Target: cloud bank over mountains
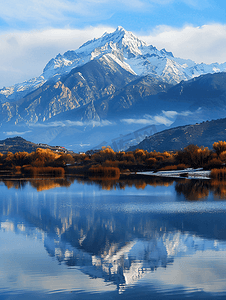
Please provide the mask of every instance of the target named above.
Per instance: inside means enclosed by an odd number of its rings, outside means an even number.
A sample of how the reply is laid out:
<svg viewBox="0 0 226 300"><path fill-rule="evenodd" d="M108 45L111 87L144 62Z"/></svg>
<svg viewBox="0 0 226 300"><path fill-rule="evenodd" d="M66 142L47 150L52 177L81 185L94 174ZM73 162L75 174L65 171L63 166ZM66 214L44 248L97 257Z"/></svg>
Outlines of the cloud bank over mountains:
<svg viewBox="0 0 226 300"><path fill-rule="evenodd" d="M205 63L212 63L216 62L221 63L226 61L225 52L224 50L226 46L226 25L218 24L210 24L196 27L189 25L182 28L176 28L165 26L157 26L149 35L143 36L139 36L149 44L153 44L158 48L165 48L169 51L173 52L174 56L184 58L188 58L193 60L198 63L204 62Z"/></svg>

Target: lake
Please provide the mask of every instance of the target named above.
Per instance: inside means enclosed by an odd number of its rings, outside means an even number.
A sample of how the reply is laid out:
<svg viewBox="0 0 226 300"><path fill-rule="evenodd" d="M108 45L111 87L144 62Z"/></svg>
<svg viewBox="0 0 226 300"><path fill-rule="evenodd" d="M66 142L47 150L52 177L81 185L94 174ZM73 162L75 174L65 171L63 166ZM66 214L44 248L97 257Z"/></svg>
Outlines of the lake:
<svg viewBox="0 0 226 300"><path fill-rule="evenodd" d="M55 179L1 180L0 188L0 299L67 299L226 299L226 187L225 183L206 180L168 179L149 177L132 178L126 176L120 181L110 181L75 179Z"/></svg>

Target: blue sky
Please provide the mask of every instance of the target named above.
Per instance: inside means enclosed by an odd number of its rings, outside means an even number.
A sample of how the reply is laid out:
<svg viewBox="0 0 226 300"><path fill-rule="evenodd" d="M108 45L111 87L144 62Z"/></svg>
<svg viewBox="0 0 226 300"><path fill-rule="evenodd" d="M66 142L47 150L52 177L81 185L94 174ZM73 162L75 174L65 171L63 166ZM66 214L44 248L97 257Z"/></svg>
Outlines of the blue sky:
<svg viewBox="0 0 226 300"><path fill-rule="evenodd" d="M225 18L226 12L226 1L220 0L116 0L80 0L76 1L68 0L8 0L1 3L0 18L0 87L11 85L41 74L46 63L53 57L70 49L72 50L77 48L88 39L101 36L105 31L112 32L119 25L132 32L142 39L160 49L165 48L176 56L193 59L198 62L212 63L213 62L226 62L226 22Z"/></svg>

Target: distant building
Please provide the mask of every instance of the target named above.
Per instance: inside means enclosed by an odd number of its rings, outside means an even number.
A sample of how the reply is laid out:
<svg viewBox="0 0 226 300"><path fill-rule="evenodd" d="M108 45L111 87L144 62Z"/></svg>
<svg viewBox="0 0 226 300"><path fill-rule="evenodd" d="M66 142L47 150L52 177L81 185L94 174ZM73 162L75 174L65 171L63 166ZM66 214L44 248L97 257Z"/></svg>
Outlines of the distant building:
<svg viewBox="0 0 226 300"><path fill-rule="evenodd" d="M45 147L50 148L50 146L46 144L39 143L38 145L42 147Z"/></svg>

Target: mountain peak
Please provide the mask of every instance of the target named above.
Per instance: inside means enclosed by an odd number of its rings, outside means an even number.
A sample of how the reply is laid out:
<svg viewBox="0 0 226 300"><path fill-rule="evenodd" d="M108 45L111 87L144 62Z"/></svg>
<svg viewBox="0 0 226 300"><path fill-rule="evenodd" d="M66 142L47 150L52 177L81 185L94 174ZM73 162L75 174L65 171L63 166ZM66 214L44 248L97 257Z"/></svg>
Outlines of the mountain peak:
<svg viewBox="0 0 226 300"><path fill-rule="evenodd" d="M147 44L143 41L136 37L132 32L125 30L122 26L118 26L116 30L111 34L114 36L116 36L124 40L124 45L129 43L131 44L132 42L135 47L135 44L138 48L143 46L147 46Z"/></svg>
<svg viewBox="0 0 226 300"><path fill-rule="evenodd" d="M118 50L122 51L126 49L126 52L131 52L135 54L141 54L139 48L141 48L146 45L146 43L137 38L133 33L125 30L122 26L118 26L116 30L114 32L110 33L105 32L100 38L91 40L83 44L77 51L81 53L82 52L86 52L86 53L96 49L97 48L104 48L105 52L108 48L108 52L112 50Z"/></svg>
<svg viewBox="0 0 226 300"><path fill-rule="evenodd" d="M132 35L134 38L135 36L132 32L125 30L122 26L118 26L117 29L111 34L117 35L123 37L126 35Z"/></svg>
<svg viewBox="0 0 226 300"><path fill-rule="evenodd" d="M121 26L118 26L116 30L117 31L124 31L125 33L125 29Z"/></svg>

